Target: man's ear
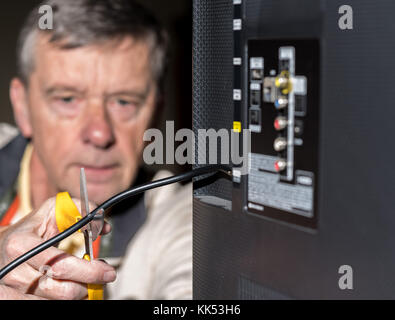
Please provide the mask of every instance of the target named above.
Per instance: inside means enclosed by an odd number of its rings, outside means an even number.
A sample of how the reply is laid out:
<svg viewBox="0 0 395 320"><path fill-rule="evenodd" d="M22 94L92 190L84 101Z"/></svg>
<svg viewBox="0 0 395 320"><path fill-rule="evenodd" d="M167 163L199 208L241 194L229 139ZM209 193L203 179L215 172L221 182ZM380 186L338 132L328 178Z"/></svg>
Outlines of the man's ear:
<svg viewBox="0 0 395 320"><path fill-rule="evenodd" d="M29 138L32 136L32 129L29 112L27 94L27 88L19 78L12 78L10 85L10 98L13 109L14 117L17 124L21 132L24 137Z"/></svg>
<svg viewBox="0 0 395 320"><path fill-rule="evenodd" d="M161 93L157 93L155 108L152 119L150 125L151 128L155 128L159 129L163 115L165 104L165 97L164 93L160 92Z"/></svg>

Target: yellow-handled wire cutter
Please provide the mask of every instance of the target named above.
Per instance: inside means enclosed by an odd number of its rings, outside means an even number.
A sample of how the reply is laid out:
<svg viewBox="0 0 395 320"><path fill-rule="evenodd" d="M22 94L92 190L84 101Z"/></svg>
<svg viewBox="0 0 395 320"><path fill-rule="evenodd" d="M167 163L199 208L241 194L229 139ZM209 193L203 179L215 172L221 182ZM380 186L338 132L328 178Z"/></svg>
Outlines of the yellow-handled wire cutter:
<svg viewBox="0 0 395 320"><path fill-rule="evenodd" d="M81 219L87 216L89 209L89 205L85 172L83 168L81 168L80 175L80 191L81 207L80 212L72 200L68 192L58 193L56 199L56 206L55 211L56 217L56 221L59 231L63 232ZM95 217L95 219L89 223L80 230L79 231L84 233L85 249L85 253L82 259L89 261L93 261L93 233L97 236L100 234L104 223L104 210L99 210ZM103 300L103 286L100 284L88 284L88 300ZM94 229L92 231L92 223Z"/></svg>
<svg viewBox="0 0 395 320"><path fill-rule="evenodd" d="M88 213L89 211L89 205L85 173L84 168L81 168L80 177L80 187L81 209L81 215L83 219ZM93 261L93 245L92 226L89 222L83 230L85 243L85 253L83 259L89 261ZM103 300L103 286L99 284L88 284L88 300Z"/></svg>

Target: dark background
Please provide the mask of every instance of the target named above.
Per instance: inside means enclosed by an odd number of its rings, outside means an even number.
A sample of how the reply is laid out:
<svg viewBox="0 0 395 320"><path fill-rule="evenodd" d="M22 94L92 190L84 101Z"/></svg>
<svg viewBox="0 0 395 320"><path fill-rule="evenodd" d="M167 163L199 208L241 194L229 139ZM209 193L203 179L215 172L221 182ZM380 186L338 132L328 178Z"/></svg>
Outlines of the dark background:
<svg viewBox="0 0 395 320"><path fill-rule="evenodd" d="M166 119L175 121L175 130L182 128L191 128L191 117L192 102L191 98L192 78L192 65L191 61L192 49L192 0L139 0L143 5L153 11L159 19L167 28L171 37L170 60L169 70L166 82L166 103L160 126L163 130ZM2 46L0 52L0 64L1 68L0 83L0 122L6 122L11 124L15 124L13 117L9 96L9 82L16 73L16 45L19 32L24 20L31 9L42 1L32 0L21 0L13 1L7 0L2 3L2 9L0 12L0 33L2 41ZM175 168L177 171L181 168Z"/></svg>

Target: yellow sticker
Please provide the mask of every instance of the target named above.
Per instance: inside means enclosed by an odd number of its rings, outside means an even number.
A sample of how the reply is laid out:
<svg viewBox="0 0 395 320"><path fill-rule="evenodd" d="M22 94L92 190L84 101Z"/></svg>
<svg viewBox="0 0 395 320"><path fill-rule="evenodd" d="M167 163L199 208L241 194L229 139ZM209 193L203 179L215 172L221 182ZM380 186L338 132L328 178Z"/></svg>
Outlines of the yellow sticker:
<svg viewBox="0 0 395 320"><path fill-rule="evenodd" d="M235 132L239 132L240 134L241 130L241 122L237 121L234 121L233 124L233 129Z"/></svg>

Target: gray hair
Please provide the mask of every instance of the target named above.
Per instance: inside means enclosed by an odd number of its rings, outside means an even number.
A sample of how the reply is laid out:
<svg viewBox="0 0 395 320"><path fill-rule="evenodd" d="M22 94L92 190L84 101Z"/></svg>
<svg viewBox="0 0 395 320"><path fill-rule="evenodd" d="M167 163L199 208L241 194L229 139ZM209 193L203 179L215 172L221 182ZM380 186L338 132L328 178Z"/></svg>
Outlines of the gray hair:
<svg viewBox="0 0 395 320"><path fill-rule="evenodd" d="M64 49L71 49L115 39L121 39L126 36L130 36L135 39L147 41L151 48L152 70L161 90L167 63L168 35L165 29L154 16L139 4L132 0L46 0L31 11L24 24L18 39L17 51L18 75L24 83L28 84L29 77L34 68L34 53L38 33L46 33L50 35L49 42L53 43ZM49 5L53 12L53 28L49 30L39 30L38 22L40 17L39 8L44 5Z"/></svg>

